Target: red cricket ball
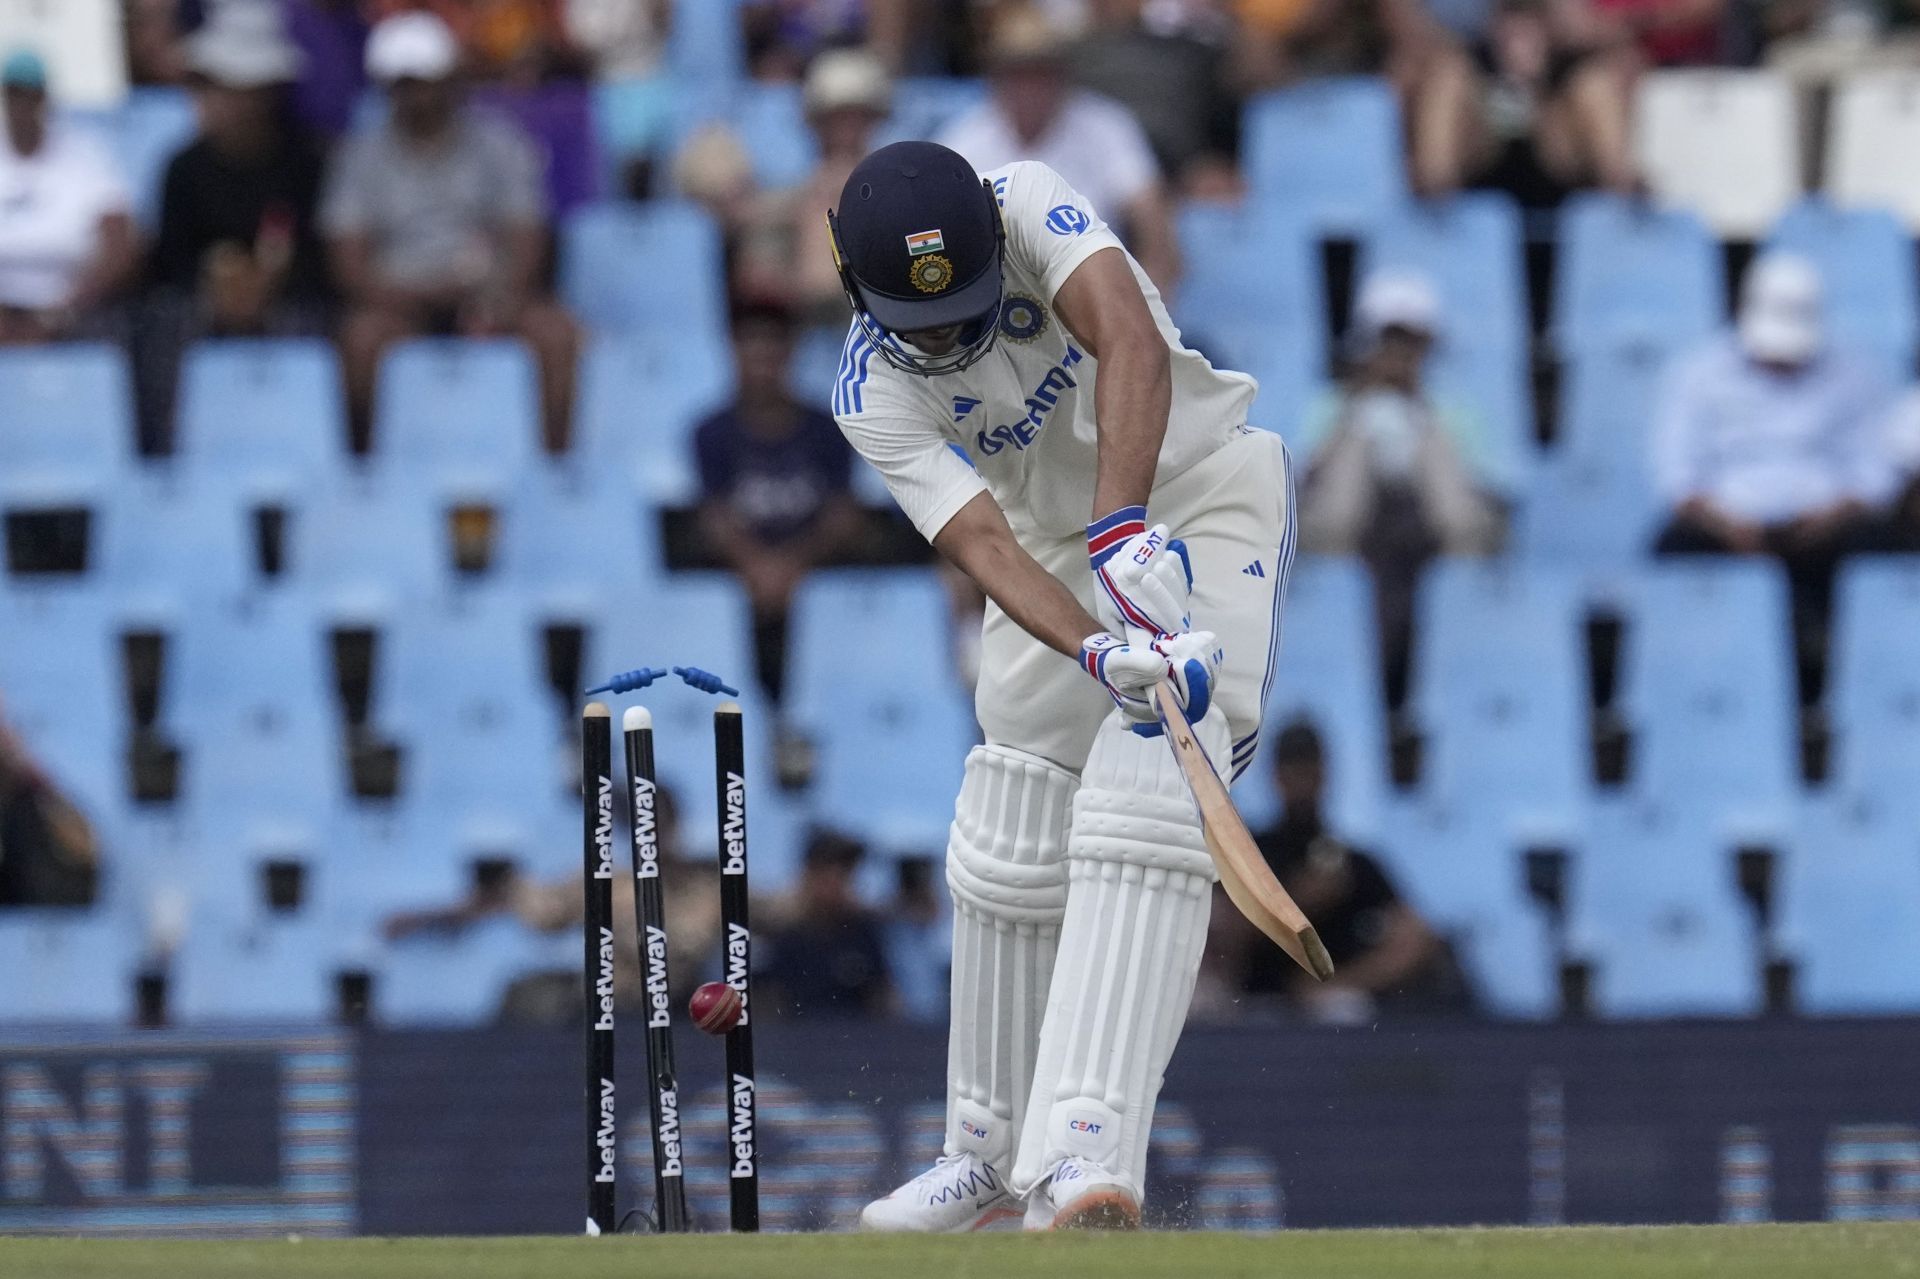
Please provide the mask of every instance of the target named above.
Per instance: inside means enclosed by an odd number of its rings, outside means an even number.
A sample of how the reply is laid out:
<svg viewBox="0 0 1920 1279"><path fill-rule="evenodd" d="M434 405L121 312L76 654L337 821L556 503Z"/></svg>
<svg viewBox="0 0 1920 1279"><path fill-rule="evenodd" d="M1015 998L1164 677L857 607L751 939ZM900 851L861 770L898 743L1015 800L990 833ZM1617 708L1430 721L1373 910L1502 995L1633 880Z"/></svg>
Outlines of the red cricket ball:
<svg viewBox="0 0 1920 1279"><path fill-rule="evenodd" d="M689 1007L691 1016L697 1028L711 1035L724 1035L739 1022L743 1006L740 994L736 989L724 982L712 981L699 986L691 997Z"/></svg>

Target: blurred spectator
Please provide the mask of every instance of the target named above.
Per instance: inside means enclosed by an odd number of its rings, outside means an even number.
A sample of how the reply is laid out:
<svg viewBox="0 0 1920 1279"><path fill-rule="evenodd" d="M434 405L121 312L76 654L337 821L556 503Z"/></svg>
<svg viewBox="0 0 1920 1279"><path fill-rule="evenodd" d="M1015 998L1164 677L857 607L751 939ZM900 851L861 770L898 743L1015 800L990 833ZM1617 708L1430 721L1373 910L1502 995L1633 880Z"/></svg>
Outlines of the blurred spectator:
<svg viewBox="0 0 1920 1279"><path fill-rule="evenodd" d="M472 70L481 77L526 76L537 79L554 54L566 48L563 0L362 0L362 10L377 23L405 13L424 12L439 18L458 41Z"/></svg>
<svg viewBox="0 0 1920 1279"><path fill-rule="evenodd" d="M1158 20L1148 0L1092 0L1090 30L1071 46L1069 62L1075 83L1124 105L1140 124L1150 142L1160 169L1184 190L1194 165L1232 168L1238 147L1239 100L1231 89L1225 43L1207 41Z"/></svg>
<svg viewBox="0 0 1920 1279"><path fill-rule="evenodd" d="M1727 0L1590 0L1608 28L1620 38L1630 41L1645 61L1657 66L1710 65L1719 61L1722 50L1722 28L1730 7Z"/></svg>
<svg viewBox="0 0 1920 1279"><path fill-rule="evenodd" d="M96 899L99 873L99 851L95 836L85 817L36 765L23 742L0 720L0 906L87 905Z"/></svg>
<svg viewBox="0 0 1920 1279"><path fill-rule="evenodd" d="M544 292L541 281L548 237L539 161L527 138L512 126L469 109L456 78L459 51L447 26L432 14L407 12L376 26L367 45L367 73L388 90L390 117L376 128L350 138L336 161L323 202L321 224L329 239L336 281L351 305L341 344L357 449L369 446L374 383L381 355L392 342L423 333L521 337L532 347L541 367L544 434L549 449L565 448L580 332L569 314Z"/></svg>
<svg viewBox="0 0 1920 1279"><path fill-rule="evenodd" d="M766 202L756 185L749 156L735 133L725 124L713 122L697 128L675 154L671 183L675 191L701 205L717 222L724 238L729 280L737 273L749 232L766 221Z"/></svg>
<svg viewBox="0 0 1920 1279"><path fill-rule="evenodd" d="M1237 50L1244 77L1255 86L1272 87L1318 77L1374 75L1388 76L1404 101L1410 101L1431 57L1446 50L1450 43L1421 0L1234 0L1243 35Z"/></svg>
<svg viewBox="0 0 1920 1279"><path fill-rule="evenodd" d="M1298 969L1291 959L1234 913L1244 939L1243 989L1250 994L1285 994L1318 1019L1347 1023L1366 1021L1380 1007L1412 1011L1470 1011L1472 1001L1462 973L1446 945L1402 898L1376 857L1343 841L1326 823L1322 801L1327 776L1321 737L1309 721L1296 719L1285 726L1273 744L1273 773L1285 807L1280 822L1255 837L1270 866L1313 924L1335 965L1336 977L1322 984Z"/></svg>
<svg viewBox="0 0 1920 1279"><path fill-rule="evenodd" d="M1627 78L1613 60L1583 45L1553 0L1498 0L1485 37L1467 55L1438 58L1413 107L1413 182L1420 193L1440 196L1465 186L1502 190L1532 209L1553 206L1569 191L1594 185L1626 193L1637 185L1630 144Z"/></svg>
<svg viewBox="0 0 1920 1279"><path fill-rule="evenodd" d="M866 852L860 842L831 831L815 831L809 839L795 896L784 910L774 911L755 962L756 996L785 1015L814 1018L888 1016L896 1010L887 960L883 920L857 898L854 875Z"/></svg>
<svg viewBox="0 0 1920 1279"><path fill-rule="evenodd" d="M302 73L293 91L298 116L304 125L332 139L350 130L366 85L364 63L368 24L356 0L283 0L288 33L302 54Z"/></svg>
<svg viewBox="0 0 1920 1279"><path fill-rule="evenodd" d="M185 73L184 52L181 45L184 17L182 0L125 0L125 20L129 79L136 85L177 84Z"/></svg>
<svg viewBox="0 0 1920 1279"><path fill-rule="evenodd" d="M759 682L777 707L783 697L788 613L795 592L806 576L825 561L854 547L862 527L851 489L852 452L829 414L794 401L787 388L794 333L791 312L773 304L744 304L735 310L733 327L738 389L735 401L697 426L694 445L701 485L700 529L712 552L740 579L751 601Z"/></svg>
<svg viewBox="0 0 1920 1279"><path fill-rule="evenodd" d="M1162 185L1160 171L1144 130L1124 106L1069 84L1065 40L1037 8L1011 7L995 25L989 50L990 99L950 124L939 139L982 172L1021 160L1039 160L1056 170L1100 215L1120 228L1134 256L1162 291L1170 290L1179 269L1168 200Z"/></svg>
<svg viewBox="0 0 1920 1279"><path fill-rule="evenodd" d="M0 65L0 110L4 115L4 139L0 141L0 344L31 343L99 335L111 326L104 308L119 296L135 272L137 255L130 196L123 174L104 147L72 127L51 121L47 64L38 53L23 49L8 54Z"/></svg>
<svg viewBox="0 0 1920 1279"><path fill-rule="evenodd" d="M645 189L644 169L647 158L666 142L672 126L673 88L664 63L672 16L672 0L566 0L567 33L572 45L584 55L593 70L597 142L604 155L612 158L614 183L623 193L636 194Z"/></svg>
<svg viewBox="0 0 1920 1279"><path fill-rule="evenodd" d="M1404 697L1413 618L1413 596L1421 568L1435 555L1486 554L1497 548L1503 531L1503 514L1478 471L1484 447L1480 420L1466 408L1438 399L1426 385L1426 361L1441 330L1440 303L1431 281L1417 272L1377 271L1363 282L1349 339L1350 364L1340 387L1311 412L1297 442L1306 467L1298 495L1301 547L1308 552L1363 556L1375 577L1383 662L1390 704L1399 707Z"/></svg>
<svg viewBox="0 0 1920 1279"><path fill-rule="evenodd" d="M752 296L785 296L791 299L803 328L827 327L835 331L833 346L836 352L851 315L837 272L823 214L836 203L853 167L871 151L873 134L891 110L891 84L883 65L872 54L857 50L834 50L821 55L808 69L802 97L808 123L819 143L821 160L803 185L762 201L736 271L736 285Z"/></svg>
<svg viewBox="0 0 1920 1279"><path fill-rule="evenodd" d="M902 1014L913 1020L929 1022L943 1021L948 1009L950 970L950 926L945 919L935 882L936 860L928 856L903 856L896 861L897 887L895 898L885 913L888 961L899 995Z"/></svg>
<svg viewBox="0 0 1920 1279"><path fill-rule="evenodd" d="M1893 498L1887 509L1885 521L1875 542L1876 549L1906 553L1920 553L1920 387L1903 394L1890 420L1887 431L1887 446L1896 476Z"/></svg>
<svg viewBox="0 0 1920 1279"><path fill-rule="evenodd" d="M244 336L323 333L327 272L315 218L323 169L322 150L295 122L288 88L299 75L300 59L271 7L245 4L224 7L187 42L187 59L199 117L199 134L170 163L164 181L159 235L150 259L151 290L134 335L142 382L143 434L150 445L165 437L180 354L188 342L199 336Z"/></svg>
<svg viewBox="0 0 1920 1279"><path fill-rule="evenodd" d="M676 795L664 787L656 790L655 827L662 883L670 886L664 894L671 999L682 1006L697 986L708 979L718 958L721 933L718 880L711 862L688 857L683 848ZM467 898L453 905L400 912L388 917L383 931L390 942L403 943L414 936L457 931L486 919L512 914L531 930L547 933L577 933L584 914L583 882L579 873L542 882L523 876L510 866L503 873L479 875ZM580 1008L580 981L577 972L528 974L506 996L506 1014L511 1020L558 1021L577 1019ZM642 1008L648 1003L640 962L633 892L621 887L614 892L615 998L621 1009Z"/></svg>
<svg viewBox="0 0 1920 1279"><path fill-rule="evenodd" d="M1674 511L1655 548L1663 554L1770 554L1783 561L1792 587L1803 702L1819 700L1833 574L1841 557L1869 536L1871 508L1887 500L1897 479L1884 424L1891 387L1874 362L1828 345L1819 270L1805 258L1778 251L1761 255L1746 276L1734 331L1685 356L1673 372L1656 407L1652 461L1657 489Z"/></svg>
<svg viewBox="0 0 1920 1279"><path fill-rule="evenodd" d="M896 25L893 12L899 1L875 0L741 0L739 8L749 73L758 80L798 80L805 66L824 50L861 45L868 39L869 9L879 10L885 26ZM890 48L898 42L890 34L883 43Z"/></svg>

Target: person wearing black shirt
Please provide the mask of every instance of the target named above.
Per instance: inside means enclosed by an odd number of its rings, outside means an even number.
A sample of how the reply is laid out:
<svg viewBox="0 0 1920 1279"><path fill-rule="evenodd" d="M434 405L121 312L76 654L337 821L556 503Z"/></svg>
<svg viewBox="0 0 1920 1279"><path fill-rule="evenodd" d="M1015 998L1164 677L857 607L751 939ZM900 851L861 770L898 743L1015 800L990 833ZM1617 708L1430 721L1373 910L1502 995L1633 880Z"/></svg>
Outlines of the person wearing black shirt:
<svg viewBox="0 0 1920 1279"><path fill-rule="evenodd" d="M1332 1020L1358 1020L1381 1006L1462 1011L1470 1001L1447 946L1402 898L1376 857L1343 841L1326 825L1321 802L1326 772L1319 733L1303 718L1287 724L1274 744L1274 775L1284 802L1283 819L1255 837L1270 865L1314 925L1335 964L1335 979L1325 984L1308 981L1278 948L1261 945L1250 947L1243 986L1250 993L1283 993L1301 1002L1313 1015Z"/></svg>
<svg viewBox="0 0 1920 1279"><path fill-rule="evenodd" d="M783 1014L810 1018L887 1016L897 1009L888 963L884 922L856 895L853 878L865 851L861 843L835 832L815 830L804 853L801 879L789 912L777 913L759 948L754 973L756 996Z"/></svg>
<svg viewBox="0 0 1920 1279"><path fill-rule="evenodd" d="M281 32L278 12L270 6L237 5L222 9L188 44L188 59L199 124L197 136L171 160L164 179L159 230L148 264L153 288L145 308L141 365L146 430L165 440L179 355L191 340L203 336L311 335L325 332L328 277L315 217L325 162L319 147L295 122L288 91L299 70L299 54Z"/></svg>

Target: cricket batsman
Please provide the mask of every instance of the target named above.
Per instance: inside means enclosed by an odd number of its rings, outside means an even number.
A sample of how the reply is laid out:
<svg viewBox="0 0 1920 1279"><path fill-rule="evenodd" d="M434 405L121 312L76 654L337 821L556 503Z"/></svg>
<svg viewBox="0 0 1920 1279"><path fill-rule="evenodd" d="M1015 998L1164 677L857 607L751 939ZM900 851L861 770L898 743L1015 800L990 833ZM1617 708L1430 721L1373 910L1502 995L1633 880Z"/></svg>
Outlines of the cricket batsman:
<svg viewBox="0 0 1920 1279"><path fill-rule="evenodd" d="M837 422L925 537L987 595L976 710L985 741L969 753L950 836L946 871L955 910L945 1152L934 1166L862 1212L866 1229L963 1232L1024 1212L1027 1228L1132 1228L1140 1223L1150 1125L1165 1070L1184 1023L1207 930L1214 872L1191 797L1150 704L1154 685L1169 680L1215 765L1236 775L1253 759L1295 539L1290 463L1279 437L1245 425L1257 383L1186 348L1155 287L1096 212L1049 167L1026 161L978 175L958 153L925 141L878 149L854 170L828 219L840 275L855 312L832 396Z"/></svg>

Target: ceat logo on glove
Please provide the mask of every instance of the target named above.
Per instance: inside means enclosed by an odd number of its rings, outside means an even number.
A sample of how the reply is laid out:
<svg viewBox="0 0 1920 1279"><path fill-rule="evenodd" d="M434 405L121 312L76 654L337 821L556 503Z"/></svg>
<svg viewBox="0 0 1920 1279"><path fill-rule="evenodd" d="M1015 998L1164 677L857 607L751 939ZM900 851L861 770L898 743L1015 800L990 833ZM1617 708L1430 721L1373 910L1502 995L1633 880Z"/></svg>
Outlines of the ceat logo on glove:
<svg viewBox="0 0 1920 1279"><path fill-rule="evenodd" d="M1068 1126L1073 1131L1091 1134L1098 1134L1101 1130L1102 1125L1096 1122L1082 1119L1070 1120Z"/></svg>

